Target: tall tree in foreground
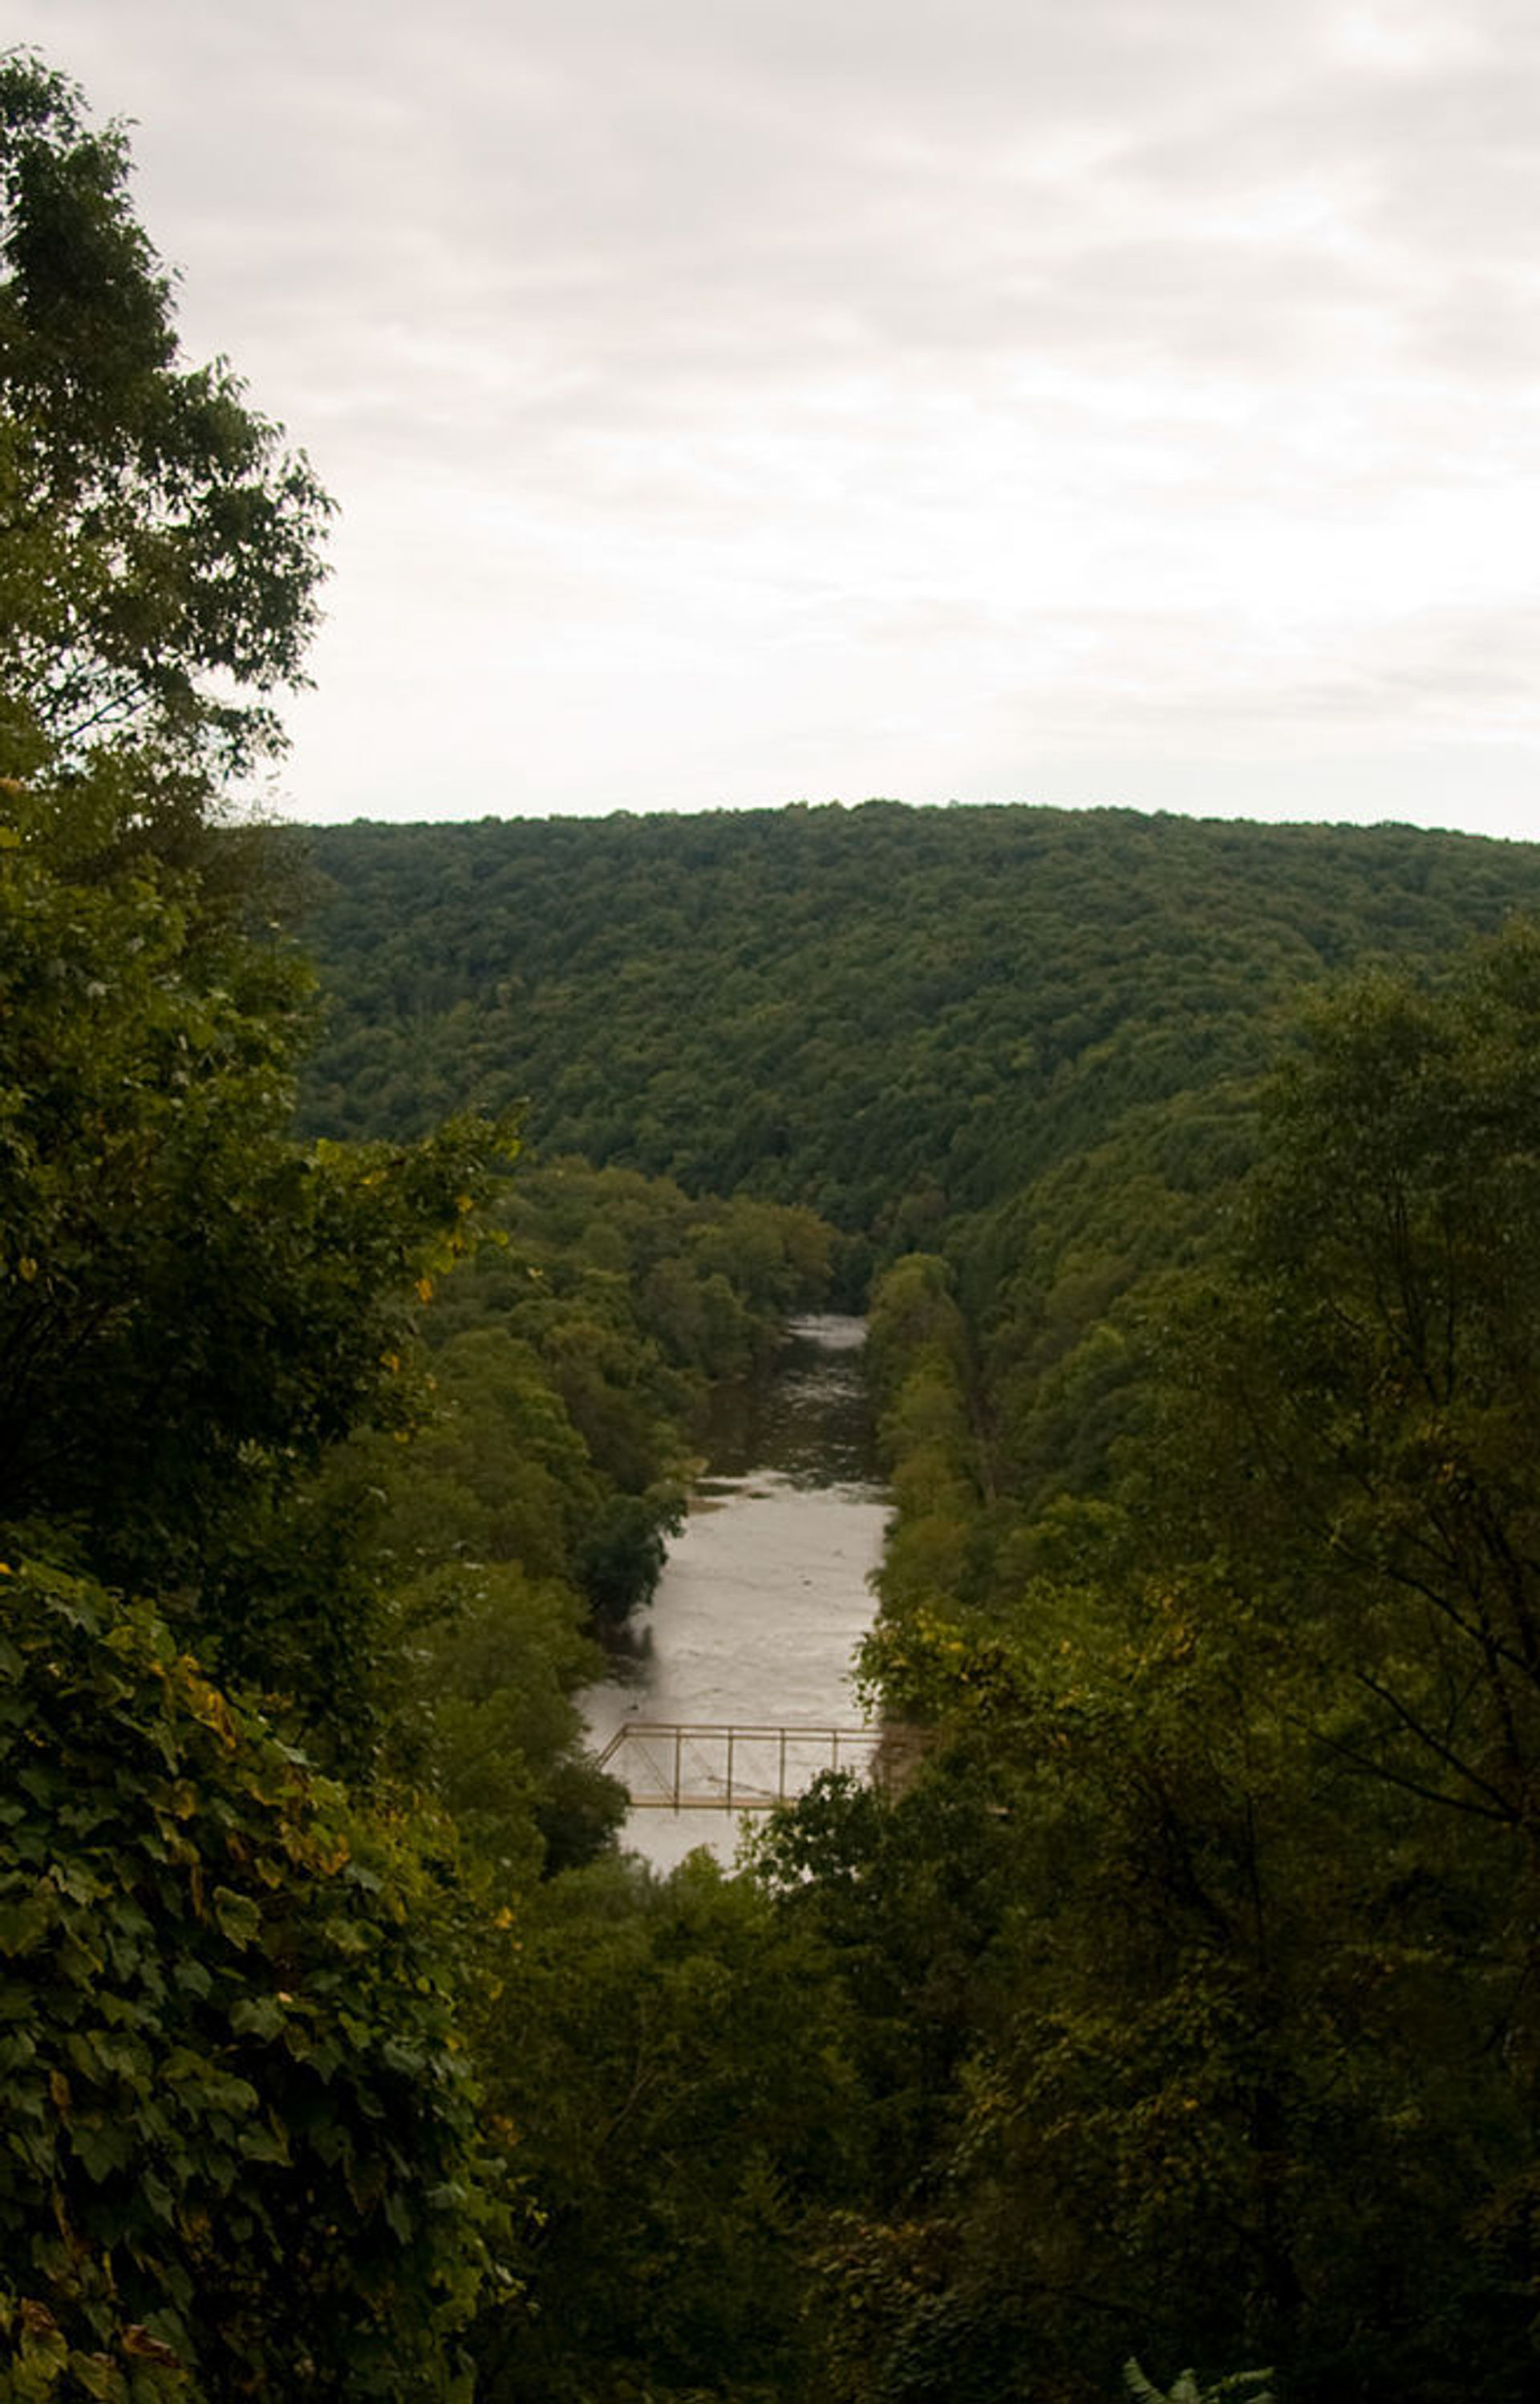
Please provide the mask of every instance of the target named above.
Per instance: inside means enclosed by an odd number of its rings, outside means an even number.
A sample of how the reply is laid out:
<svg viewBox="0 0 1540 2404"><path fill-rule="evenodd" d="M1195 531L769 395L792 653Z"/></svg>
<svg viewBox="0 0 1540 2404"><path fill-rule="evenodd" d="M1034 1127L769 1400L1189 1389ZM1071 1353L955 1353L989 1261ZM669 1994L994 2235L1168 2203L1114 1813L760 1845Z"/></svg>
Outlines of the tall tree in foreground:
<svg viewBox="0 0 1540 2404"><path fill-rule="evenodd" d="M1519 924L1433 988L1375 977L1312 1015L1308 1052L1277 1080L1266 1160L1254 1182L1239 1278L1214 1298L1188 1492L1234 1560L1268 1589L1281 1643L1332 1673L1336 1707L1317 1734L1337 1754L1420 1804L1533 1844L1540 1816L1540 1486L1533 1441L1540 1410L1540 931ZM1204 1420L1204 1396L1217 1400L1227 1432L1221 1445Z"/></svg>
<svg viewBox="0 0 1540 2404"><path fill-rule="evenodd" d="M282 748L272 696L299 680L319 580L324 496L226 369L189 369L177 352L169 281L131 209L123 133L91 128L76 88L32 58L0 61L0 1527L45 1528L81 1567L159 1594L233 1672L295 1695L303 1723L348 1716L370 1635L294 1593L331 1539L316 1523L300 1544L280 1506L325 1447L359 1421L405 1416L404 1330L413 1291L460 1241L507 1131L458 1125L418 1145L354 1153L289 1139L292 1081L308 1023L309 972L265 928L245 929L261 902L259 854L223 822L227 777Z"/></svg>
<svg viewBox="0 0 1540 2404"><path fill-rule="evenodd" d="M251 410L228 366L189 367L177 353L172 282L133 215L128 189L129 149L121 126L92 127L77 89L28 53L0 59L0 775L48 794L52 838L67 831L77 861L147 844L175 859L200 852L209 805L231 774L244 774L283 748L273 696L301 682L322 569L317 538L329 506L303 456L284 452L278 429Z"/></svg>
<svg viewBox="0 0 1540 2404"><path fill-rule="evenodd" d="M32 59L0 62L0 2397L447 2397L456 2386L452 2342L484 2270L474 2114L453 2023L456 1917L432 1829L350 1801L294 1749L294 1735L368 1776L378 1602L303 1483L329 1444L360 1423L403 1423L412 1405L401 1364L413 1294L472 1227L507 1131L464 1125L412 1148L299 1147L287 1128L307 977L252 919L251 857L219 822L226 781L278 748L272 694L297 680L318 578L322 496L223 369L189 370L177 356L167 278L131 211L122 133L92 130L75 88Z"/></svg>

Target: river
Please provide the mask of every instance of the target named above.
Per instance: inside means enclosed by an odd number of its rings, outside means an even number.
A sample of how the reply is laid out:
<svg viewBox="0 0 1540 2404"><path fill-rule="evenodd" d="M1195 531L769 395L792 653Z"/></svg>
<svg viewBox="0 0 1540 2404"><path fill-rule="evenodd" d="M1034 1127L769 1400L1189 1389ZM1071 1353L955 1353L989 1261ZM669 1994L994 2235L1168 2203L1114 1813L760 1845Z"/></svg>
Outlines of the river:
<svg viewBox="0 0 1540 2404"><path fill-rule="evenodd" d="M693 1492L685 1529L674 1543L651 1605L614 1648L610 1676L580 1697L595 1748L600 1750L627 1716L650 1722L855 1726L861 1721L851 1683L854 1652L875 1609L868 1580L878 1560L888 1509L876 1467L860 1353L864 1321L827 1313L793 1321L775 1373L760 1391L724 1394L708 1437L707 1469ZM730 1864L737 1847L740 1823L734 1813L648 1808L630 1812L620 1840L663 1870L703 1844Z"/></svg>

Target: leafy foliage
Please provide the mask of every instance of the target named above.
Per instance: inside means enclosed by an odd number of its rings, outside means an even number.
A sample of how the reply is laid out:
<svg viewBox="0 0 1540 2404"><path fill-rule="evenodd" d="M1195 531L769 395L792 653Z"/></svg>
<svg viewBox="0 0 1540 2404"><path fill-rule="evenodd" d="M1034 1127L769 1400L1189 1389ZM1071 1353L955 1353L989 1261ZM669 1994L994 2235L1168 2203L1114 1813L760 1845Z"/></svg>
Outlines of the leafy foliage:
<svg viewBox="0 0 1540 2404"><path fill-rule="evenodd" d="M817 2332L803 2324L805 2233L819 2208L841 2189L860 2131L851 2113L848 2009L810 1932L780 1922L763 1894L697 1852L665 1883L653 1883L637 1865L596 1864L541 1891L525 1922L522 1947L481 2040L489 2090L525 2134L521 2156L539 2208L517 2258L528 2290L513 2312L484 2313L476 2332L480 2394L491 2404L538 2395L554 2404L698 2403L768 2404L816 2381Z"/></svg>
<svg viewBox="0 0 1540 2404"><path fill-rule="evenodd" d="M464 1124L408 1150L297 1146L287 1132L303 983L287 960L231 933L213 945L151 865L82 886L28 845L0 848L0 985L6 1011L0 1096L0 1523L48 1524L76 1556L110 1579L155 1586L221 1645L221 1661L238 1675L295 1693L310 1718L338 1712L346 1663L316 1656L287 1621L294 1576L273 1510L331 1442L363 1420L402 1423L413 1406L400 1369L418 1280L460 1249L510 1133Z"/></svg>
<svg viewBox="0 0 1540 2404"><path fill-rule="evenodd" d="M453 1936L440 1884L409 1828L361 1812L274 1740L248 1703L210 1684L147 1606L121 1607L91 1584L22 1564L0 1575L0 1722L10 1775L0 1812L0 1992L7 2143L0 2160L0 2318L14 2396L450 2395L450 2340L487 2267L484 2242L467 2208L478 2170L474 2099L453 2037Z"/></svg>
<svg viewBox="0 0 1540 2404"><path fill-rule="evenodd" d="M1201 2389L1191 2369L1183 2371L1169 2390L1161 2391L1145 2374L1137 2360L1131 2358L1124 2367L1124 2381L1134 2404L1273 2404L1266 2383L1272 2374L1266 2370L1233 2374Z"/></svg>
<svg viewBox="0 0 1540 2404"><path fill-rule="evenodd" d="M693 1193L748 1192L812 1208L852 1237L852 1285L870 1253L933 1249L958 1215L1004 1202L1045 1171L1127 1133L1178 1186L1207 1178L1202 1114L1172 1128L1165 1106L1261 1071L1279 1011L1300 985L1366 959L1447 950L1514 907L1540 905L1540 850L1396 828L1261 827L1016 807L914 809L878 804L671 817L315 829L310 843L324 891L307 930L331 998L327 1035L306 1081L306 1124L329 1134L407 1135L451 1109L527 1099L534 1146L673 1177Z"/></svg>
<svg viewBox="0 0 1540 2404"><path fill-rule="evenodd" d="M205 810L219 778L246 769L282 746L268 695L301 681L319 573L317 540L329 506L304 460L280 451L278 430L249 410L228 367L187 368L178 358L170 281L130 206L128 142L121 127L92 128L77 87L24 52L0 59L0 614L7 634L0 687L0 776L68 788L77 858L152 842L164 857L196 852Z"/></svg>
<svg viewBox="0 0 1540 2404"><path fill-rule="evenodd" d="M972 1880L983 1908L940 2113L890 2199L873 2197L829 2265L836 2350L851 2397L904 2395L941 2328L1006 2389L1059 2400L1103 2394L1131 2344L1217 2363L1272 2358L1290 2397L1323 2399L1384 2385L1453 2404L1478 2361L1493 2392L1519 2392L1532 2373L1534 2049L1530 1643L1533 1307L1529 1246L1540 997L1533 934L1518 927L1431 984L1373 976L1318 1007L1263 1101L1259 1159L1227 1232L1184 1277L1168 1271L1122 1322L1134 1390L1143 1397L1093 1502L1047 1515L1057 1572L1045 1570L1041 1494L952 1480L959 1543L938 1547L934 1580L905 1580L902 1526L869 1666L891 1709L932 1723L934 1755L915 1792L787 1904L829 1915L834 1894L882 1893L876 1863L901 1857L903 1903L869 1924L878 1960L902 1960L911 1905L935 1924L928 1882L967 1852L926 1832L925 1796L976 1784L993 1870ZM901 1404L945 1368L964 1415L889 1408L901 1502L936 1491L935 1458L1004 1458L990 1358L933 1265L895 1271L883 1374ZM1035 1546L1007 1533L1022 1508L1037 1513Z"/></svg>
<svg viewBox="0 0 1540 2404"><path fill-rule="evenodd" d="M317 580L322 496L224 371L179 364L166 279L129 206L123 134L91 131L75 88L26 56L0 62L0 1708L8 1785L0 1802L0 2027L6 2141L0 2156L0 2391L11 2398L452 2394L455 2341L488 2265L472 2101L453 2023L459 1955L451 1843L435 1819L365 1811L273 1732L275 1719L363 1779L373 1767L386 1612L340 1513L320 1508L315 1479L335 1442L364 1424L410 1426L407 1333L423 1291L470 1237L511 1130L463 1122L416 1144L359 1151L294 1142L288 1122L310 981L261 921L272 895L259 846L221 829L221 782L277 748L269 697L297 680Z"/></svg>
<svg viewBox="0 0 1540 2404"><path fill-rule="evenodd" d="M1540 1275L1524 1232L1540 1207L1540 937L1522 926L1463 962L1432 991L1380 978L1359 985L1311 1024L1309 1051L1281 1075L1270 1102L1267 1163L1254 1186L1238 1279L1193 1303L1207 1354L1202 1391L1190 1400L1199 1454L1214 1471L1195 1491L1236 1566L1273 1588L1282 1634L1352 1680L1334 1716L1335 1741L1407 1791L1516 1830L1530 1824L1540 1755L1540 1513L1531 1437L1539 1407ZM1232 1422L1222 1447L1211 1425L1215 1402ZM1251 1489L1245 1513L1236 1510L1236 1481Z"/></svg>

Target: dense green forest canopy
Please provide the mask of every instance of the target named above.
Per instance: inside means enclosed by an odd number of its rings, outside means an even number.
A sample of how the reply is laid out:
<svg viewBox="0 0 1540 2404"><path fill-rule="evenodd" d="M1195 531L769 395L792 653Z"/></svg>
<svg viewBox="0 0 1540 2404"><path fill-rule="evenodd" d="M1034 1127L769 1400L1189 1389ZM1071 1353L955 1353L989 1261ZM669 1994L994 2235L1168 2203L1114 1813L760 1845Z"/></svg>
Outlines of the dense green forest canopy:
<svg viewBox="0 0 1540 2404"><path fill-rule="evenodd" d="M1514 909L1540 907L1540 848L1398 828L1272 827L1019 807L918 809L875 803L707 815L314 830L309 840L319 889L305 928L328 996L323 1038L304 1081L305 1123L326 1134L408 1136L455 1108L498 1109L526 1097L531 1143L674 1178L693 1191L747 1190L805 1206L889 1250L929 1240L945 1218L997 1201L1135 1113L1264 1066L1281 1006L1304 984L1353 964L1440 953Z"/></svg>

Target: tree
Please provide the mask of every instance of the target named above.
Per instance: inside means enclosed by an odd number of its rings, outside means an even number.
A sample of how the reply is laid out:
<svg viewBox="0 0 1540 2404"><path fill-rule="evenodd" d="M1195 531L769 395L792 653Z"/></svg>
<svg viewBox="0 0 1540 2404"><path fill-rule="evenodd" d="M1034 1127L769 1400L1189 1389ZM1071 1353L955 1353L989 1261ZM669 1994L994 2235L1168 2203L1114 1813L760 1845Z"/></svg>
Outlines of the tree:
<svg viewBox="0 0 1540 2404"><path fill-rule="evenodd" d="M1265 1092L1260 1154L1230 1255L1199 1278L1157 1332L1171 1383L1163 1428L1125 1494L1155 1579L1180 1600L1197 1662L1232 1661L1266 1720L1292 1787L1284 1840L1315 1820L1316 1839L1288 1877L1294 1913L1319 1904L1321 1930L1295 1951L1319 1998L1331 2000L1332 2041L1293 2052L1289 2116L1304 2153L1291 2215L1297 2235L1309 2228L1299 2199L1334 2147L1358 2213L1317 2256L1307 2325L1320 2343L1333 2253L1366 2297L1387 2298L1415 2264L1422 2356L1407 2364L1421 2395L1459 2394L1471 2358L1509 2394L1540 2390L1528 2322L1540 2284L1534 2232L1540 2063L1535 1841L1540 1829L1540 1494L1533 1436L1540 1402L1540 1277L1532 1239L1540 1186L1540 931L1519 921L1435 977L1367 975L1313 1007L1299 1048ZM1342 2127L1387 2174L1365 2188L1339 2150ZM1298 2106L1325 2060L1336 2065L1313 2125ZM1355 2299L1338 2290L1339 2337Z"/></svg>
<svg viewBox="0 0 1540 2404"><path fill-rule="evenodd" d="M907 2183L871 2195L822 2249L834 2393L872 2404L935 2391L948 2349L966 2366L948 2389L1075 2404L1110 2393L1121 2358L1279 2363L1281 2386L1299 2400L1390 2390L1449 2404L1480 2383L1506 2396L1540 2393L1533 2341L1536 2169L1535 1611L1540 1497L1533 1459L1540 1283L1530 1237L1540 1198L1540 938L1519 926L1435 979L1368 977L1323 1002L1265 1098L1259 1158L1229 1243L1199 1274L1168 1279L1124 1323L1166 1394L1155 1431L1126 1442L1114 1535L1084 1545L1077 1586L1036 1578L962 1614L945 1589L889 1597L869 1661L890 1712L931 1721L935 1742L917 1783L890 1807L803 1804L771 1838L786 1908L817 1915L858 1994L902 1992L903 2010L859 2013L872 2096L902 2091L867 2033L918 2025L931 1999L905 1962L933 1926L930 1959L945 1960L946 1878L966 1864L971 1965Z"/></svg>
<svg viewBox="0 0 1540 2404"><path fill-rule="evenodd" d="M223 370L178 367L165 279L128 207L122 133L91 134L75 90L30 59L0 65L0 2397L447 2397L458 2384L450 2355L485 2264L472 2111L451 2009L457 1958L451 1848L431 1813L367 1812L318 1776L291 1739L370 1775L383 1598L313 1475L337 1439L368 1423L407 1431L418 1399L409 1361L412 1317L473 1230L511 1131L464 1122L410 1147L299 1146L288 1124L309 979L256 918L248 856L217 823L222 782L276 747L268 694L296 678L315 582L320 496Z"/></svg>
<svg viewBox="0 0 1540 2404"><path fill-rule="evenodd" d="M287 1135L292 1062L302 1028L290 963L229 928L216 942L147 860L83 885L0 835L0 1527L27 1523L27 1544L163 1598L245 1679L301 1695L309 1719L343 1717L367 1662L367 1632L355 1621L318 1642L313 1593L300 1606L309 1629L296 1631L283 1583L314 1588L318 1531L313 1520L299 1563L276 1576L293 1536L272 1515L332 1441L371 1419L402 1424L412 1409L407 1335L415 1291L466 1239L511 1132L463 1122L413 1147L299 1147Z"/></svg>
<svg viewBox="0 0 1540 2404"><path fill-rule="evenodd" d="M806 2318L805 2236L823 2207L841 2193L859 2135L851 2120L850 2019L813 1932L783 1922L749 1880L726 1878L702 1852L662 1882L630 1861L597 1862L541 1888L522 1922L520 1950L479 2042L486 2090L517 2128L536 2204L517 2262L528 2286L512 2313L487 2311L472 2334L481 2399L500 2404L538 2396L548 2404L772 2404L786 2397L819 2396L816 2324Z"/></svg>
<svg viewBox="0 0 1540 2404"><path fill-rule="evenodd" d="M128 138L121 125L92 128L77 88L25 52L0 59L0 775L31 787L55 847L63 823L77 859L86 863L135 844L184 860L197 850L220 780L249 770L283 748L271 696L301 682L321 572L317 542L329 506L303 456L283 452L278 430L246 406L242 385L223 362L193 369L178 358L172 284L130 206Z"/></svg>
<svg viewBox="0 0 1540 2404"><path fill-rule="evenodd" d="M343 1544L315 1509L302 1531L283 1507L329 1445L358 1424L410 1417L407 1332L415 1296L468 1234L511 1132L462 1122L417 1145L357 1152L291 1141L292 1081L309 1027L310 974L267 927L262 861L220 818L227 780L281 748L272 695L299 680L319 580L324 496L225 367L189 370L177 355L170 282L131 209L123 129L92 130L76 87L26 54L0 61L0 1526L26 1522L28 1545L160 1597L229 1672L293 1697L312 1734L325 1717L357 1752L370 1660L369 1597L343 1568ZM325 1611L315 1597L319 1561L334 1569Z"/></svg>
<svg viewBox="0 0 1540 2404"><path fill-rule="evenodd" d="M1322 1665L1334 1695L1319 1740L1421 1801L1531 1840L1540 1825L1540 1495L1532 1434L1540 1414L1540 1262L1529 1235L1540 1211L1540 930L1521 923L1465 957L1435 986L1382 975L1363 981L1310 1015L1306 1052L1279 1075L1268 1097L1263 1154L1234 1271L1191 1307L1185 1355L1196 1370L1175 1430L1192 1468L1187 1494L1239 1569L1268 1584L1283 1643Z"/></svg>

